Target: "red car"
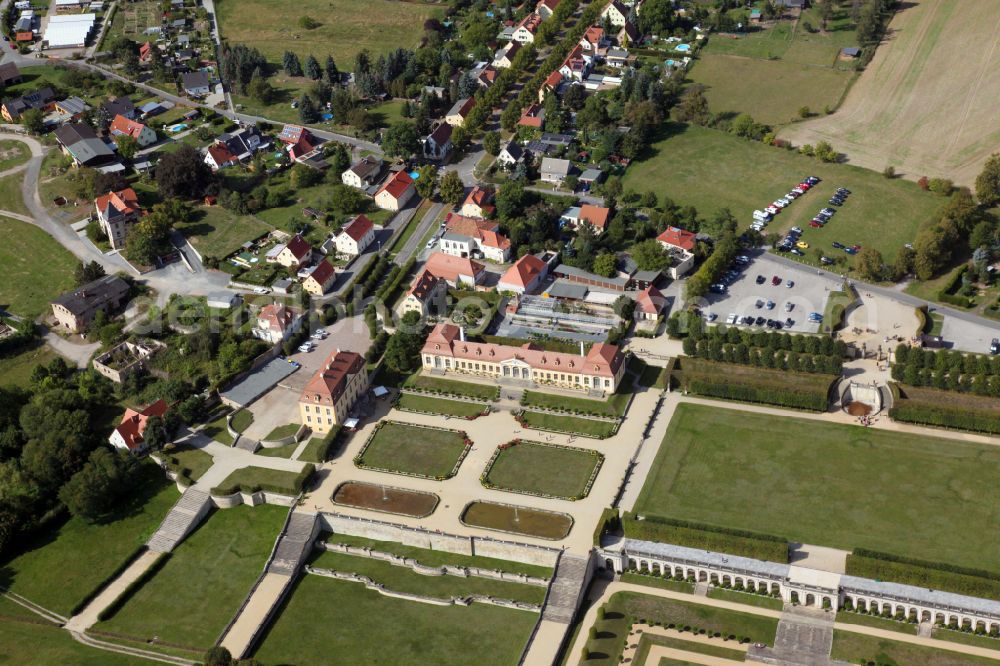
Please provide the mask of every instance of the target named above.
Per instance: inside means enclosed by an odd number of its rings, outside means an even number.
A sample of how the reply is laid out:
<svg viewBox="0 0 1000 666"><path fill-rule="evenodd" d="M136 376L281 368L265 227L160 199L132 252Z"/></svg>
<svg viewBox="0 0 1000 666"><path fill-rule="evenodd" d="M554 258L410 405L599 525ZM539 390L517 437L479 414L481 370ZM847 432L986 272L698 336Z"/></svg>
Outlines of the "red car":
<svg viewBox="0 0 1000 666"><path fill-rule="evenodd" d="M772 277L772 281L771 282L773 286L777 286L781 284L782 280L779 276L776 275Z"/></svg>
<svg viewBox="0 0 1000 666"><path fill-rule="evenodd" d="M810 221L809 225L814 228L821 228L822 226L821 224L815 221Z"/></svg>
<svg viewBox="0 0 1000 666"><path fill-rule="evenodd" d="M809 183L803 182L798 185L798 187L802 189L807 191L812 187Z"/></svg>

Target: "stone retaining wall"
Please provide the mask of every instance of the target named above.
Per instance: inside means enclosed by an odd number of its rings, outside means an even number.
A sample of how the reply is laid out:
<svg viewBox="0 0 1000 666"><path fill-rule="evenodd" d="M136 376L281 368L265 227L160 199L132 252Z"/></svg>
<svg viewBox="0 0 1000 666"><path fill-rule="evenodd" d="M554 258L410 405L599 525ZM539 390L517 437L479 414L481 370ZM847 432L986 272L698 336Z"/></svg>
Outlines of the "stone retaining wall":
<svg viewBox="0 0 1000 666"><path fill-rule="evenodd" d="M296 501L296 497L265 491L258 491L251 493L237 492L230 495L210 495L210 499L215 506L222 509L231 508L245 504L252 507L267 503L282 506L291 507Z"/></svg>

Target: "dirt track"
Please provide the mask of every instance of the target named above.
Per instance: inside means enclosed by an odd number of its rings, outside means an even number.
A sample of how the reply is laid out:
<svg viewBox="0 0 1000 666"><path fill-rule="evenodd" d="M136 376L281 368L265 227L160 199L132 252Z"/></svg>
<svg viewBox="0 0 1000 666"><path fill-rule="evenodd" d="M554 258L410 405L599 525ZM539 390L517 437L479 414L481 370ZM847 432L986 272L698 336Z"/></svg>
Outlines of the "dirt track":
<svg viewBox="0 0 1000 666"><path fill-rule="evenodd" d="M781 131L780 136L798 145L826 140L854 164L880 171L890 164L904 177L915 180L922 176L952 178L957 184L972 185L989 153L1000 151L1000 115L995 111L1000 94L1000 3L995 0L917 0L899 11L890 23L888 36L835 115L795 124Z"/></svg>

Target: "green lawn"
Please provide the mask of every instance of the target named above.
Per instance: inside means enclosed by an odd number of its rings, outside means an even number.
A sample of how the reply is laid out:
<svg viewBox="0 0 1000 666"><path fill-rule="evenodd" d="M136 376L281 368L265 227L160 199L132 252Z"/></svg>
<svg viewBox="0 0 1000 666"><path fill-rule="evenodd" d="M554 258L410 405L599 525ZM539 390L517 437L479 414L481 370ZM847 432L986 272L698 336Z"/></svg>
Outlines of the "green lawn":
<svg viewBox="0 0 1000 666"><path fill-rule="evenodd" d="M716 587L711 587L706 595L710 598L723 600L747 605L775 610L782 610L783 606L782 600L777 598Z"/></svg>
<svg viewBox="0 0 1000 666"><path fill-rule="evenodd" d="M5 239L0 248L0 263L3 279L0 283L0 308L22 316L34 318L50 310L49 300L74 287L73 273L78 260L41 229L23 222L0 217L0 235ZM0 180L0 189L9 178Z"/></svg>
<svg viewBox="0 0 1000 666"><path fill-rule="evenodd" d="M613 417L623 415L629 398L629 394L623 393L616 393L607 400L588 399L538 391L525 391L521 401L522 405L529 408L534 407L570 410L590 414Z"/></svg>
<svg viewBox="0 0 1000 666"><path fill-rule="evenodd" d="M784 536L790 540L848 549L859 547L964 566L1000 571L1000 553L984 540L969 540L966 535L990 530L995 521L994 508L1000 500L1000 490L993 481L1000 472L1000 452L990 446L786 417L778 417L682 403L676 410L635 509L638 514L649 513Z"/></svg>
<svg viewBox="0 0 1000 666"><path fill-rule="evenodd" d="M300 424L290 423L275 428L263 439L272 440L278 440L295 435L300 427Z"/></svg>
<svg viewBox="0 0 1000 666"><path fill-rule="evenodd" d="M864 635L835 629L831 658L857 664L861 663L896 664L908 666L983 666L997 663L992 659L973 656Z"/></svg>
<svg viewBox="0 0 1000 666"><path fill-rule="evenodd" d="M295 472L250 466L235 470L212 490L212 494L227 495L237 491L248 492L254 492L260 489L287 495L297 495L301 489L299 474Z"/></svg>
<svg viewBox="0 0 1000 666"><path fill-rule="evenodd" d="M351 572L363 575L383 585L389 590L417 594L443 599L475 594L492 596L540 605L546 593L545 587L478 577L434 576L421 575L405 567L396 566L388 562L360 556L326 551L317 551L317 555L311 562L311 566L343 572Z"/></svg>
<svg viewBox="0 0 1000 666"><path fill-rule="evenodd" d="M648 652L652 646L662 646L739 662L745 661L746 652L725 647L729 643L725 643L720 639L717 644L707 644L697 641L685 639L681 637L671 637L654 634L643 634L640 638L640 646L633 661L637 664L647 664Z"/></svg>
<svg viewBox="0 0 1000 666"><path fill-rule="evenodd" d="M10 169L27 162L30 158L30 151L25 143L15 140L2 140L0 143L0 172Z"/></svg>
<svg viewBox="0 0 1000 666"><path fill-rule="evenodd" d="M302 453L299 457L299 460L309 462L317 463L326 462L319 459L319 452L323 444L324 437L314 437L310 439Z"/></svg>
<svg viewBox="0 0 1000 666"><path fill-rule="evenodd" d="M11 385L23 387L29 386L31 374L37 365L46 365L59 355L46 345L40 344L25 349L13 355L0 357L0 385Z"/></svg>
<svg viewBox="0 0 1000 666"><path fill-rule="evenodd" d="M634 163L627 170L623 185L639 192L654 191L685 205L693 205L705 217L727 206L743 226L749 226L752 211L761 208L786 193L809 174L824 180L787 208L767 227L767 231L780 232L796 225L804 229L803 240L835 257L844 253L831 247L832 241L873 247L881 251L887 261L891 261L899 247L913 240L920 225L931 218L945 201L942 197L921 190L915 183L898 179L886 179L879 173L845 164L825 164L816 159L702 127L670 123L664 125L663 137L652 145L649 156ZM847 187L853 193L825 227L818 229L807 226L813 215L828 204L827 199L839 187Z"/></svg>
<svg viewBox="0 0 1000 666"><path fill-rule="evenodd" d="M985 648L1000 651L1000 639L994 638L987 635L978 635L949 629L941 627L935 627L932 631L931 637L936 639Z"/></svg>
<svg viewBox="0 0 1000 666"><path fill-rule="evenodd" d="M204 429L205 435L221 443L232 446L234 441L227 428L227 421L228 413L221 416L215 420L207 424Z"/></svg>
<svg viewBox="0 0 1000 666"><path fill-rule="evenodd" d="M309 575L300 579L253 656L264 663L316 666L339 662L357 664L433 664L437 666L466 666L470 659L470 649L474 649L476 663L480 666L505 666L516 663L538 617L535 613L479 604L444 607L385 597L356 583Z"/></svg>
<svg viewBox="0 0 1000 666"><path fill-rule="evenodd" d="M203 207L196 208L192 219L176 226L200 254L221 258L238 250L243 243L254 240L268 233L272 228L254 216L238 216L219 206Z"/></svg>
<svg viewBox="0 0 1000 666"><path fill-rule="evenodd" d="M549 431L571 433L602 439L612 436L615 432L615 424L607 421L599 421L570 416L563 416L537 412L526 411L521 415L528 427Z"/></svg>
<svg viewBox="0 0 1000 666"><path fill-rule="evenodd" d="M111 619L96 625L96 629L130 635L141 639L156 636L165 641L200 648L210 647L236 611L261 571L287 514L286 508L266 504L253 508L244 506L216 511L175 549L162 569L140 588Z"/></svg>
<svg viewBox="0 0 1000 666"><path fill-rule="evenodd" d="M513 573L519 573L544 578L551 578L552 569L513 561L477 556L470 556L438 550L433 550L406 545L399 543L336 533L329 536L328 542L372 549L414 559L427 566L439 566L448 565L474 567L492 570L497 569Z"/></svg>
<svg viewBox="0 0 1000 666"><path fill-rule="evenodd" d="M24 178L24 173L20 172L1 178L0 179L0 210L4 210L23 215L30 215L31 214L24 202L21 188Z"/></svg>
<svg viewBox="0 0 1000 666"><path fill-rule="evenodd" d="M255 454L267 457L273 457L290 458L300 444L297 442L292 442L292 443L273 448L259 448Z"/></svg>
<svg viewBox="0 0 1000 666"><path fill-rule="evenodd" d="M405 474L429 477L449 477L465 449L464 438L458 431L442 430L390 421L384 421L370 443L354 462L360 467L382 469Z"/></svg>
<svg viewBox="0 0 1000 666"><path fill-rule="evenodd" d="M402 394L397 405L397 409L439 414L463 418L479 416L483 411L484 405L480 404L439 398L435 398L413 394Z"/></svg>
<svg viewBox="0 0 1000 666"><path fill-rule="evenodd" d="M415 388L444 393L450 393L487 401L493 401L499 398L500 387L488 385L443 378L423 376L418 374L410 376L403 384L409 388Z"/></svg>
<svg viewBox="0 0 1000 666"><path fill-rule="evenodd" d="M178 446L163 452L163 456L170 468L177 472L187 471L187 475L192 481L196 481L215 463L211 455L202 450L185 446ZM170 459L176 459L175 463Z"/></svg>
<svg viewBox="0 0 1000 666"><path fill-rule="evenodd" d="M401 99L393 99L378 104L370 108L369 112L375 119L381 127L389 127L395 123L402 122L406 120L402 115L403 107L406 101Z"/></svg>
<svg viewBox="0 0 1000 666"><path fill-rule="evenodd" d="M89 524L80 519L72 518L27 544L23 552L4 564L12 579L10 589L36 603L68 617L76 605L81 602L114 572L139 547L147 541L179 496L174 484L168 481L158 466L148 461L144 466L138 490L132 499L125 502L117 519L103 524ZM58 572L58 584L54 584L54 572Z"/></svg>
<svg viewBox="0 0 1000 666"><path fill-rule="evenodd" d="M841 623L862 625L892 631L913 635L917 635L917 625L892 619L848 611L842 611L837 613L836 618L836 622Z"/></svg>
<svg viewBox="0 0 1000 666"><path fill-rule="evenodd" d="M535 493L566 499L584 498L590 489L586 487L591 476L603 461L603 455L589 450L522 441L501 451L487 469L484 482L498 489L531 494Z"/></svg>
<svg viewBox="0 0 1000 666"><path fill-rule="evenodd" d="M0 643L3 647L0 663L13 665L20 664L31 664L37 666L62 666L70 664L74 666L141 666L151 663L147 660L128 656L94 648L79 643L65 630L54 625L45 625L7 620L0 620Z"/></svg>
<svg viewBox="0 0 1000 666"><path fill-rule="evenodd" d="M630 571L626 571L621 574L621 581L636 584L690 594L694 593L694 584L686 581L679 581L671 579L639 572Z"/></svg>

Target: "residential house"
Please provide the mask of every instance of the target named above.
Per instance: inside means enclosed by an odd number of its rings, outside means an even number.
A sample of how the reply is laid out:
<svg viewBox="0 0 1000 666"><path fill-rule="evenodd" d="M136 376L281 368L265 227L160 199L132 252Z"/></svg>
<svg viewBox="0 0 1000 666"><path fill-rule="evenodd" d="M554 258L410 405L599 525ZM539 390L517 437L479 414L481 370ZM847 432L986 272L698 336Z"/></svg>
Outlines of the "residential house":
<svg viewBox="0 0 1000 666"><path fill-rule="evenodd" d="M109 171L124 170L111 149L87 124L67 123L56 129L55 135L65 154L71 157L76 166L87 166Z"/></svg>
<svg viewBox="0 0 1000 666"><path fill-rule="evenodd" d="M602 170L595 168L587 168L582 172L578 178L578 183L585 189L589 190L596 184L600 183L604 175Z"/></svg>
<svg viewBox="0 0 1000 666"><path fill-rule="evenodd" d="M495 82L499 72L492 66L487 66L474 73L474 77L479 85L483 88L488 89Z"/></svg>
<svg viewBox="0 0 1000 666"><path fill-rule="evenodd" d="M429 314L432 304L440 304L439 309L444 309L444 299L447 293L448 285L446 280L439 278L429 271L422 270L416 277L412 283L410 289L400 305L400 316L412 311L425 315Z"/></svg>
<svg viewBox="0 0 1000 666"><path fill-rule="evenodd" d="M335 237L335 246L339 255L356 256L362 253L375 239L374 225L364 214L360 214L347 223Z"/></svg>
<svg viewBox="0 0 1000 666"><path fill-rule="evenodd" d="M544 20L551 18L555 11L560 1L561 0L539 0L536 6L535 12Z"/></svg>
<svg viewBox="0 0 1000 666"><path fill-rule="evenodd" d="M524 151L520 145L514 139L505 144L501 149L496 159L496 163L500 166L506 168L513 168L524 156Z"/></svg>
<svg viewBox="0 0 1000 666"><path fill-rule="evenodd" d="M305 387L299 399L301 421L317 435L322 436L341 424L347 419L357 400L365 395L369 387L369 378L366 370L364 357L356 353L337 349L331 354Z"/></svg>
<svg viewBox="0 0 1000 666"><path fill-rule="evenodd" d="M490 188L475 186L466 197L460 210L461 214L468 217L487 218L493 215L495 211L494 198L494 191Z"/></svg>
<svg viewBox="0 0 1000 666"><path fill-rule="evenodd" d="M540 178L542 182L546 182L561 185L567 177L571 174L573 167L569 160L546 157L542 159L540 171Z"/></svg>
<svg viewBox="0 0 1000 666"><path fill-rule="evenodd" d="M98 219L102 229L107 236L112 248L118 250L124 248L127 234L132 225L139 220L143 213L135 192L131 187L117 191L112 191L98 197L95 201L95 206Z"/></svg>
<svg viewBox="0 0 1000 666"><path fill-rule="evenodd" d="M141 410L126 409L121 422L115 429L109 438L110 443L117 448L136 454L144 453L148 449L144 436L148 421L153 416L162 417L168 412L168 403L161 399Z"/></svg>
<svg viewBox="0 0 1000 666"><path fill-rule="evenodd" d="M467 217L449 212L445 222L445 231L440 242L441 251L452 256L465 257L481 257L497 263L504 263L509 260L512 244L509 238L499 233L499 224L494 221Z"/></svg>
<svg viewBox="0 0 1000 666"><path fill-rule="evenodd" d="M519 294L530 293L538 288L547 275L549 266L535 255L527 254L515 262L501 277L497 285L497 292L511 292Z"/></svg>
<svg viewBox="0 0 1000 666"><path fill-rule="evenodd" d="M11 62L0 65L0 85L5 87L11 85L23 82L22 76L16 64Z"/></svg>
<svg viewBox="0 0 1000 666"><path fill-rule="evenodd" d="M691 270L694 265L694 251L696 243L696 235L692 232L674 227L667 227L667 229L657 237L657 241L673 256L673 264L669 270L670 278L678 279Z"/></svg>
<svg viewBox="0 0 1000 666"><path fill-rule="evenodd" d="M378 181L382 168L382 160L373 155L369 155L356 162L348 169L342 173L341 179L343 183L349 186L364 190L367 190L375 185Z"/></svg>
<svg viewBox="0 0 1000 666"><path fill-rule="evenodd" d="M475 105L475 98L471 97L458 100L447 113L445 116L445 122L454 127L462 126L469 113Z"/></svg>
<svg viewBox="0 0 1000 666"><path fill-rule="evenodd" d="M296 234L285 244L277 245L269 251L266 256L266 261L270 263L277 263L285 267L298 268L310 262L313 256L313 248L300 234Z"/></svg>
<svg viewBox="0 0 1000 666"><path fill-rule="evenodd" d="M511 39L522 44L529 44L534 42L535 35L542 22L542 18L537 14L529 14L516 25L511 35Z"/></svg>
<svg viewBox="0 0 1000 666"><path fill-rule="evenodd" d="M152 52L155 47L148 41L140 46L139 51L139 62L145 63L149 61L152 56Z"/></svg>
<svg viewBox="0 0 1000 666"><path fill-rule="evenodd" d="M600 234L606 229L610 216L610 209L605 207L598 206L590 204L581 204L579 216L581 223L586 222L590 224L596 234Z"/></svg>
<svg viewBox="0 0 1000 666"><path fill-rule="evenodd" d="M237 131L220 134L215 143L225 145L229 152L234 155L239 162L243 163L248 161L259 151L268 145L269 141L265 140L256 124L252 123L241 127Z"/></svg>
<svg viewBox="0 0 1000 666"><path fill-rule="evenodd" d="M631 13L631 9L619 0L612 0L605 8L600 15L601 22L607 21L610 25L618 27L624 26L629 19Z"/></svg>
<svg viewBox="0 0 1000 666"><path fill-rule="evenodd" d="M544 103L545 97L549 94L558 94L564 80L563 73L559 70L554 70L546 79L543 83L538 92L538 104Z"/></svg>
<svg viewBox="0 0 1000 666"><path fill-rule="evenodd" d="M438 278L445 280L450 287L469 286L473 287L481 282L486 274L484 265L474 260L449 255L439 251L432 254L425 263L423 270Z"/></svg>
<svg viewBox="0 0 1000 666"><path fill-rule="evenodd" d="M128 119L123 116L116 116L109 127L109 131L112 137L123 136L130 136L135 139L139 147L145 147L157 142L157 136L154 130L146 125L137 121Z"/></svg>
<svg viewBox="0 0 1000 666"><path fill-rule="evenodd" d="M540 103L532 103L523 110L517 125L537 129L541 129L544 122L544 109Z"/></svg>
<svg viewBox="0 0 1000 666"><path fill-rule="evenodd" d="M206 73L201 71L183 73L181 78L181 82L184 92L190 97L202 97L207 96L210 92L210 82Z"/></svg>
<svg viewBox="0 0 1000 666"><path fill-rule="evenodd" d="M253 336L273 344L279 344L293 335L300 327L303 317L293 310L280 303L273 303L263 307L258 314L256 324L253 330Z"/></svg>
<svg viewBox="0 0 1000 666"><path fill-rule="evenodd" d="M619 69L629 66L634 59L627 50L619 48L609 48L606 55L605 60L608 66Z"/></svg>
<svg viewBox="0 0 1000 666"><path fill-rule="evenodd" d="M667 305L667 301L663 294L656 287L649 286L636 296L635 318L641 320L649 320L653 321L657 320L664 311Z"/></svg>
<svg viewBox="0 0 1000 666"><path fill-rule="evenodd" d="M503 47L496 51L492 64L496 69L508 68L512 67L514 58L521 47L521 43L516 41L510 41Z"/></svg>
<svg viewBox="0 0 1000 666"><path fill-rule="evenodd" d="M634 45L640 43L642 36L635 24L631 21L626 21L620 28L616 35L616 40L619 45L624 47Z"/></svg>
<svg viewBox="0 0 1000 666"><path fill-rule="evenodd" d="M442 122L425 138L423 148L424 156L430 159L443 160L450 152L452 148L451 137L453 129L452 125L446 122Z"/></svg>
<svg viewBox="0 0 1000 666"><path fill-rule="evenodd" d="M453 324L438 324L429 334L421 351L422 365L425 370L441 372L513 379L591 392L614 393L625 374L625 356L617 346L603 343L594 344L586 355L545 351L529 343L519 347L487 343L467 342L464 338L464 332Z"/></svg>
<svg viewBox="0 0 1000 666"><path fill-rule="evenodd" d="M608 40L603 28L597 25L588 27L579 41L580 45L584 51L592 55L597 56L603 55L606 51L608 44Z"/></svg>
<svg viewBox="0 0 1000 666"><path fill-rule="evenodd" d="M61 295L50 303L58 326L72 332L81 332L89 325L99 311L108 314L124 305L130 289L128 283L115 275L107 275Z"/></svg>
<svg viewBox="0 0 1000 666"><path fill-rule="evenodd" d="M204 162L214 171L218 171L225 168L237 165L240 163L236 155L233 154L224 143L214 143L206 148Z"/></svg>
<svg viewBox="0 0 1000 666"><path fill-rule="evenodd" d="M59 115L61 122L65 122L78 119L84 112L91 108L80 98L75 96L71 96L62 100L54 102L53 107L54 113Z"/></svg>
<svg viewBox="0 0 1000 666"><path fill-rule="evenodd" d="M21 115L27 110L32 109L43 111L50 108L55 99L55 92L49 85L38 90L18 97L4 100L0 108L0 114L7 122L12 123L20 122Z"/></svg>
<svg viewBox="0 0 1000 666"><path fill-rule="evenodd" d="M291 160L319 169L325 168L327 164L322 158L320 147L323 142L317 138L306 128L294 125L285 125L277 138L285 145L286 150Z"/></svg>
<svg viewBox="0 0 1000 666"><path fill-rule="evenodd" d="M374 200L376 205L381 209L397 212L403 208L416 192L413 180L405 170L400 170L392 174L375 193Z"/></svg>
<svg viewBox="0 0 1000 666"><path fill-rule="evenodd" d="M571 50L558 70L564 79L571 81L582 82L589 75L593 60L593 56L589 54L577 43Z"/></svg>
<svg viewBox="0 0 1000 666"><path fill-rule="evenodd" d="M321 296L328 292L332 287L336 281L336 272L334 266L328 260L324 259L318 263L302 281L302 286L304 291L314 296Z"/></svg>

